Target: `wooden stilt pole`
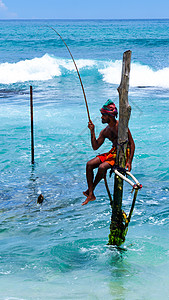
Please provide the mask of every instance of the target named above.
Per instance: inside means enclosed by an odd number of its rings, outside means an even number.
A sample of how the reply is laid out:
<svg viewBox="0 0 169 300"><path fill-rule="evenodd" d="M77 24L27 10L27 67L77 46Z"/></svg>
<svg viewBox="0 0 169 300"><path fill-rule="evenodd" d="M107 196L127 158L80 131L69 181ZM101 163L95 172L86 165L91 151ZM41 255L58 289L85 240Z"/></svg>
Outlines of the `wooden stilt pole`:
<svg viewBox="0 0 169 300"><path fill-rule="evenodd" d="M31 163L34 164L34 134L33 119L33 93L32 86L30 86L30 106L31 122Z"/></svg>
<svg viewBox="0 0 169 300"><path fill-rule="evenodd" d="M125 168L126 154L127 145L128 137L128 124L130 116L131 111L131 107L129 105L128 100L129 78L130 71L131 55L131 51L126 51L123 55L122 75L121 80L120 86L118 87L119 97L119 116L118 135L117 158L116 164L120 167ZM109 245L115 245L119 246L125 241L125 237L127 229L125 227L123 217L122 208L123 186L123 180L119 176L115 174L114 187L114 192L112 206L112 213L110 229L109 241Z"/></svg>

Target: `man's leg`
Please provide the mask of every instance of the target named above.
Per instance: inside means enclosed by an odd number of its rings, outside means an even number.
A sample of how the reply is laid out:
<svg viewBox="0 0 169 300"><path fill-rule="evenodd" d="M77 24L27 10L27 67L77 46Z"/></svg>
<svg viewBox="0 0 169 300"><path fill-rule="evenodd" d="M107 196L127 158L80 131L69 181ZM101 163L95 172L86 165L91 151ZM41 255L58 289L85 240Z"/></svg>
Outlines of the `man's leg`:
<svg viewBox="0 0 169 300"><path fill-rule="evenodd" d="M92 171L96 168L98 168L101 163L100 159L97 157L96 157L91 160L87 162L86 169L86 176L88 187L88 189L84 192L82 193L87 197L89 195L89 191L92 191L93 189L94 172Z"/></svg>
<svg viewBox="0 0 169 300"><path fill-rule="evenodd" d="M103 180L105 173L106 175L107 170L111 168L111 165L109 163L105 162L104 162L100 164L98 168L98 171L95 178L93 185L93 191L97 185L100 181L102 178Z"/></svg>
<svg viewBox="0 0 169 300"><path fill-rule="evenodd" d="M96 186L104 176L107 171L111 166L106 162L102 162L104 163L100 163L98 167L98 171L94 181L93 183L93 168L91 172L91 166L89 167L89 166L86 168L89 168L87 173L88 190L83 194L87 196L87 199L81 204L83 205L87 204L90 201L94 201L96 198L94 194L94 190ZM101 160L98 157L99 161ZM90 160L89 164L90 166L90 161L91 162ZM95 165L93 164L92 164L93 166ZM96 165L95 169L97 167Z"/></svg>

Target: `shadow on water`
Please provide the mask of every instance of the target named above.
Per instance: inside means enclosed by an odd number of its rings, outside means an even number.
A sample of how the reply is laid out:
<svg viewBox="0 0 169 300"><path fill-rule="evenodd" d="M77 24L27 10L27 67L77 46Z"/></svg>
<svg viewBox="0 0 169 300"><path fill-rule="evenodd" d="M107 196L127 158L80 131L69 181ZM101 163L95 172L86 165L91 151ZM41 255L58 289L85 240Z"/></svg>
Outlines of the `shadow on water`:
<svg viewBox="0 0 169 300"><path fill-rule="evenodd" d="M28 187L28 198L29 200L27 204L25 205L28 206L34 201L35 202L36 202L38 198L41 193L39 186L38 179L38 178L35 173L35 169L36 167L35 163L31 165L31 170L29 182Z"/></svg>
<svg viewBox="0 0 169 300"><path fill-rule="evenodd" d="M22 90L18 89L0 89L0 98L7 98L12 97L18 95L24 95L29 94L29 92L23 89Z"/></svg>
<svg viewBox="0 0 169 300"><path fill-rule="evenodd" d="M131 279L131 277L134 277L137 272L138 272L132 264L131 265L127 258L128 255L127 248L119 247L113 246L115 247L109 246L109 249L111 254L109 260L109 284L108 282L109 290L109 294L110 294L112 298L110 299L121 300L126 300L128 297L128 289L127 287L128 283Z"/></svg>

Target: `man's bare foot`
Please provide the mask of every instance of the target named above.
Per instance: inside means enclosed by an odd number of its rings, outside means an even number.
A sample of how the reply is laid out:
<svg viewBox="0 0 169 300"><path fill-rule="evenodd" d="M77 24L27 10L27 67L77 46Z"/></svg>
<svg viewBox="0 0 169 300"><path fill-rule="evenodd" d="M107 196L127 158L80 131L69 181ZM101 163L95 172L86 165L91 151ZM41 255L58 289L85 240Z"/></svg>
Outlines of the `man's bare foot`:
<svg viewBox="0 0 169 300"><path fill-rule="evenodd" d="M96 198L93 193L92 195L88 196L84 202L83 201L82 205L86 205L88 202L96 200Z"/></svg>
<svg viewBox="0 0 169 300"><path fill-rule="evenodd" d="M83 195L87 197L89 196L89 190L87 188L87 190L83 192Z"/></svg>

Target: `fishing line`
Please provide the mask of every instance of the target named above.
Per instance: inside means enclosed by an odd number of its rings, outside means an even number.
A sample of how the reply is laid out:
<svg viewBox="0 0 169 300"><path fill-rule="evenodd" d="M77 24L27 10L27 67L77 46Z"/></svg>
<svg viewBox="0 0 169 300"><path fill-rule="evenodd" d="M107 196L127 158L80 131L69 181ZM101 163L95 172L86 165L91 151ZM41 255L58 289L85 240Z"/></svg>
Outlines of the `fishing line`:
<svg viewBox="0 0 169 300"><path fill-rule="evenodd" d="M74 64L79 78L83 93L86 107L87 111L88 119L90 123L91 121L89 110L86 96L84 88L80 74L77 66L73 56L68 46L60 34L52 27L48 25L45 26L48 27L52 29L60 38L63 42L67 49L72 59Z"/></svg>

